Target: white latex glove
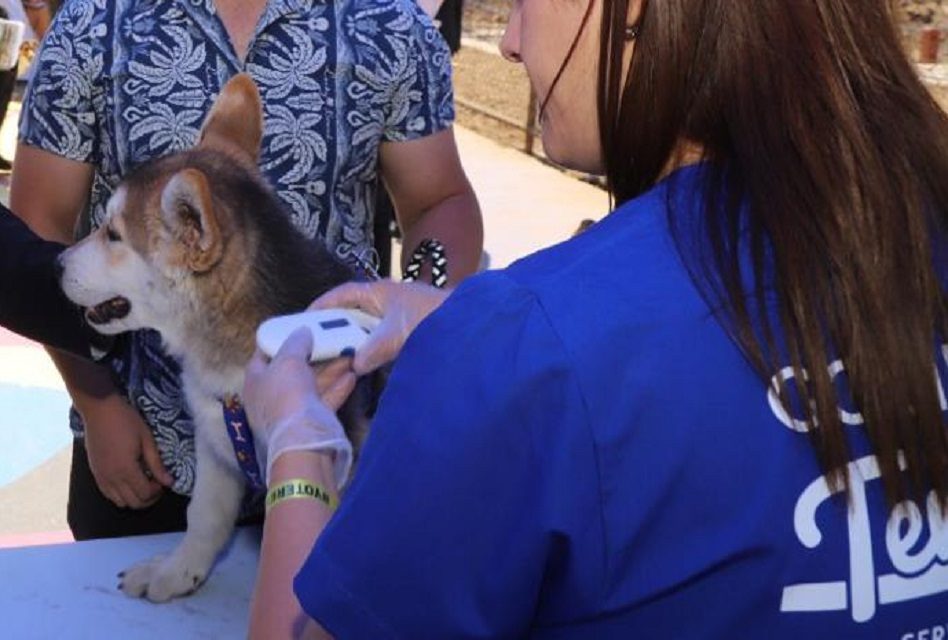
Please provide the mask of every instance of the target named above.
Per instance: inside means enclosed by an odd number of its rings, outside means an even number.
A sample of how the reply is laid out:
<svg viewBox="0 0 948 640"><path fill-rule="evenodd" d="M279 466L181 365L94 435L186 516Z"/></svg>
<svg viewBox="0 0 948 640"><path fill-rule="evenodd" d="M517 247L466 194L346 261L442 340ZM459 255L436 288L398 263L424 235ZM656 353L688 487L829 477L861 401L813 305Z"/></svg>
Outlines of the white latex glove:
<svg viewBox="0 0 948 640"><path fill-rule="evenodd" d="M373 330L365 344L356 351L351 368L357 375L364 375L394 360L401 350L408 337L421 321L444 302L449 295L449 291L418 283L395 283L389 279L366 283L349 283L333 289L311 303L310 309L345 308L357 308L382 319L380 324Z"/></svg>
<svg viewBox="0 0 948 640"><path fill-rule="evenodd" d="M342 489L352 465L352 447L335 413L351 392L356 380L347 360L341 359L315 369L308 363L313 337L308 328L300 328L290 335L271 361L258 350L247 367L242 399L256 441L264 451L257 452L266 460L265 482L268 482L273 463L281 454L291 451L326 451L333 453L337 488Z"/></svg>

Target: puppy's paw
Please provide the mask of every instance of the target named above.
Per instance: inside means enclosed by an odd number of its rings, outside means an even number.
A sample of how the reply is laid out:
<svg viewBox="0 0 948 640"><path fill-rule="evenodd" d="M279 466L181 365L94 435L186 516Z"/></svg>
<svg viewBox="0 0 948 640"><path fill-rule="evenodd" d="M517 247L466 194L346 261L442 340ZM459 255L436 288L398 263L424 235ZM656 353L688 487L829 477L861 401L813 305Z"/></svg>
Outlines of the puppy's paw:
<svg viewBox="0 0 948 640"><path fill-rule="evenodd" d="M170 557L159 557L133 566L121 574L119 587L127 596L139 598L144 597L153 602L160 603L179 596L191 595L206 579L206 571L193 568L184 563L176 562L174 556Z"/></svg>

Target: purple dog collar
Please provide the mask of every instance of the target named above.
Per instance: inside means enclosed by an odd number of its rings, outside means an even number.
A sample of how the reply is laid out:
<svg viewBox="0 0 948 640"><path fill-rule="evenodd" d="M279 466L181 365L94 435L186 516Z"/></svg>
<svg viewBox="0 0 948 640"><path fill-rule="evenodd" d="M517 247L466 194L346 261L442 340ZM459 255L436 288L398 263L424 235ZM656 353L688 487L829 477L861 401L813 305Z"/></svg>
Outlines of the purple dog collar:
<svg viewBox="0 0 948 640"><path fill-rule="evenodd" d="M237 395L225 397L221 402L225 424L239 465L246 479L254 490L263 490L265 486L257 461L253 437L245 411Z"/></svg>

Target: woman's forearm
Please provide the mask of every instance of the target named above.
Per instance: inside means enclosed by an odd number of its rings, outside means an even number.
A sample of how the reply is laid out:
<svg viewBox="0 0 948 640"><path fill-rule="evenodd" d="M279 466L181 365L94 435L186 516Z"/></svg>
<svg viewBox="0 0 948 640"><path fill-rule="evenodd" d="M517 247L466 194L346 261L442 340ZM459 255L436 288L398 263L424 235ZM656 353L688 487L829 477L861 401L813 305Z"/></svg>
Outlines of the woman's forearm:
<svg viewBox="0 0 948 640"><path fill-rule="evenodd" d="M305 615L293 591L293 579L311 550L316 539L330 518L331 510L323 501L310 498L284 500L273 505L266 515L259 568L252 602L249 637L253 639L328 638L327 634ZM284 453L273 464L268 484L271 488L289 480L304 479L322 487L335 499L334 465L330 456L324 453L300 451Z"/></svg>

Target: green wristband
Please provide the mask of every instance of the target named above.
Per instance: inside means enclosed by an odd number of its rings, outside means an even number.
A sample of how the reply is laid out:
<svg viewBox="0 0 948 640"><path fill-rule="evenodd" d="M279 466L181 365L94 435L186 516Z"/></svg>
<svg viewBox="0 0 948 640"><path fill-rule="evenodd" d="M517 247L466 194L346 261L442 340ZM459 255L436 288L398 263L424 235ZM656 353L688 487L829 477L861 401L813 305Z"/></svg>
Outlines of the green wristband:
<svg viewBox="0 0 948 640"><path fill-rule="evenodd" d="M325 488L304 478L295 478L280 483L272 487L267 494L265 504L266 511L270 510L274 505L287 500L304 498L317 500L323 503L332 511L338 506L338 500L335 495L330 494Z"/></svg>

